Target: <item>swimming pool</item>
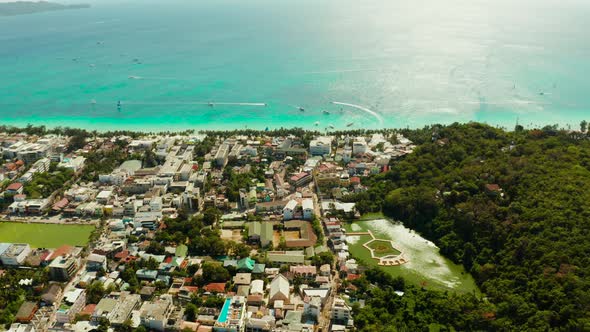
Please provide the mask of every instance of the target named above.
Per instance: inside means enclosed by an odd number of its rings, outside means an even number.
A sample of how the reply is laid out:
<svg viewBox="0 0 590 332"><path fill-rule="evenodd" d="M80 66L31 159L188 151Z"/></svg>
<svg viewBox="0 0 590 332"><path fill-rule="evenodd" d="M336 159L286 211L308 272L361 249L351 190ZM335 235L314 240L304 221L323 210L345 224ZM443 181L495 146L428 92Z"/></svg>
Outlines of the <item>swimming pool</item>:
<svg viewBox="0 0 590 332"><path fill-rule="evenodd" d="M219 316L217 321L219 322L217 323L225 323L227 320L227 318L229 311L231 303L231 298L227 298L229 299L226 299Z"/></svg>

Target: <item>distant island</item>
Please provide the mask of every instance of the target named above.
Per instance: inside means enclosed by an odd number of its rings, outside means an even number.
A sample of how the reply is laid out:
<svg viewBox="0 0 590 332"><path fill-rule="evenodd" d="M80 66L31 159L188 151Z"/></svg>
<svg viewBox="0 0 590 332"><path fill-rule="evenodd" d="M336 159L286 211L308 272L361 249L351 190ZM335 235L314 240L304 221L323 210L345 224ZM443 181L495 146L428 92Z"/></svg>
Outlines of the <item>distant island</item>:
<svg viewBox="0 0 590 332"><path fill-rule="evenodd" d="M87 4L80 4L66 5L44 1L35 2L31 1L18 1L16 2L12 2L0 3L0 16L10 16L30 14L42 12L62 10L75 9L89 8L91 6Z"/></svg>

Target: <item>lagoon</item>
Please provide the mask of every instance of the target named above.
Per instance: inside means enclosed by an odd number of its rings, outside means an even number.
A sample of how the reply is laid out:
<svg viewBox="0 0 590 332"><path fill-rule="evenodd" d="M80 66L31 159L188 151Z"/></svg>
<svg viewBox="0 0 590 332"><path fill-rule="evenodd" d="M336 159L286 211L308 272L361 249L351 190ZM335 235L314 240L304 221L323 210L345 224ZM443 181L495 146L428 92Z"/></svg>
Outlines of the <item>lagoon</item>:
<svg viewBox="0 0 590 332"><path fill-rule="evenodd" d="M401 224L385 219L376 219L374 220L364 220L345 225L347 232L361 232L370 230L377 239L392 240L396 249L403 252L403 256L408 262L398 266L379 266L393 276L402 276L414 285L443 290L451 290L464 293L479 292L474 280L460 265L456 264L442 256L434 243L423 238L417 233ZM372 238L361 234L360 236L347 236L347 240L351 254L356 258L360 259L363 263L372 266L377 266L377 260L373 259L368 250L361 245Z"/></svg>

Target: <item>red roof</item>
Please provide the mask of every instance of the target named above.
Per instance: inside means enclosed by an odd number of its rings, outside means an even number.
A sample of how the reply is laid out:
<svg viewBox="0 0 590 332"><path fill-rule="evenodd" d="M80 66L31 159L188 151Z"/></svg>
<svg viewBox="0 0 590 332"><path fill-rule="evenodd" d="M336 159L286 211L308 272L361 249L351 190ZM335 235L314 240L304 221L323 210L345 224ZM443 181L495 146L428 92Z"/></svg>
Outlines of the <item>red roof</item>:
<svg viewBox="0 0 590 332"><path fill-rule="evenodd" d="M80 312L81 315L92 315L93 311L94 312L97 305L95 304L89 304L85 306Z"/></svg>
<svg viewBox="0 0 590 332"><path fill-rule="evenodd" d="M358 274L348 274L347 276L347 280L352 281L360 278L360 275Z"/></svg>
<svg viewBox="0 0 590 332"><path fill-rule="evenodd" d="M204 290L208 292L219 293L223 293L225 290L226 283L209 283L203 287Z"/></svg>
<svg viewBox="0 0 590 332"><path fill-rule="evenodd" d="M117 259L123 259L127 257L128 255L129 257L129 252L128 250L124 250L122 251L117 253L114 257Z"/></svg>
<svg viewBox="0 0 590 332"><path fill-rule="evenodd" d="M50 258L53 259L57 258L55 257L63 256L68 254L72 251L74 247L67 245L63 245L55 250L51 256Z"/></svg>
<svg viewBox="0 0 590 332"><path fill-rule="evenodd" d="M62 198L61 200L57 202L53 205L53 209L59 210L65 208L69 203L68 199L66 198Z"/></svg>
<svg viewBox="0 0 590 332"><path fill-rule="evenodd" d="M356 177L351 177L350 180L351 183L360 183L361 181L360 177L358 177L354 176Z"/></svg>
<svg viewBox="0 0 590 332"><path fill-rule="evenodd" d="M7 190L14 191L16 191L23 187L24 186L20 183L16 182L11 184L7 187Z"/></svg>
<svg viewBox="0 0 590 332"><path fill-rule="evenodd" d="M497 184L486 184L486 186L485 186L487 190L492 191L500 191L501 189L499 185Z"/></svg>

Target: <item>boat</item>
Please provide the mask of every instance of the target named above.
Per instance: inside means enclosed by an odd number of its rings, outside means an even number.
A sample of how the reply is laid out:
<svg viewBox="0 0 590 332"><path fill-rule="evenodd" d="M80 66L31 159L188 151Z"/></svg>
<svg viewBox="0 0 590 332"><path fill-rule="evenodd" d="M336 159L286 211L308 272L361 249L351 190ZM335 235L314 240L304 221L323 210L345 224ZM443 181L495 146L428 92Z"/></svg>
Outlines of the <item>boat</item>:
<svg viewBox="0 0 590 332"><path fill-rule="evenodd" d="M303 112L306 110L302 107L299 107L299 109L302 113Z"/></svg>
<svg viewBox="0 0 590 332"><path fill-rule="evenodd" d="M321 123L318 121L317 121L313 123L315 124L313 125L317 126Z"/></svg>
<svg viewBox="0 0 590 332"><path fill-rule="evenodd" d="M350 127L354 125L354 123L350 122L352 123L349 123L348 122L347 127Z"/></svg>
<svg viewBox="0 0 590 332"><path fill-rule="evenodd" d="M268 106L268 104L266 103L264 103L264 107Z"/></svg>
<svg viewBox="0 0 590 332"><path fill-rule="evenodd" d="M127 78L132 79L139 79L142 77L136 76L130 76Z"/></svg>
<svg viewBox="0 0 590 332"><path fill-rule="evenodd" d="M331 124L330 123L329 128L334 129L335 127L335 126Z"/></svg>
<svg viewBox="0 0 590 332"><path fill-rule="evenodd" d="M120 99L117 103L117 108L120 109L122 104L121 103Z"/></svg>
<svg viewBox="0 0 590 332"><path fill-rule="evenodd" d="M95 105L97 103L95 99L92 99L91 102L91 104Z"/></svg>
<svg viewBox="0 0 590 332"><path fill-rule="evenodd" d="M322 113L328 115L331 113L329 111L325 110L321 111L324 112Z"/></svg>
<svg viewBox="0 0 590 332"><path fill-rule="evenodd" d="M208 106L213 107L214 105L211 101L210 103L209 101Z"/></svg>
<svg viewBox="0 0 590 332"><path fill-rule="evenodd" d="M545 96L545 92L539 92L539 95L543 96L544 94Z"/></svg>

